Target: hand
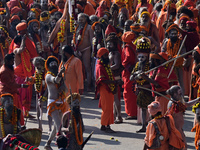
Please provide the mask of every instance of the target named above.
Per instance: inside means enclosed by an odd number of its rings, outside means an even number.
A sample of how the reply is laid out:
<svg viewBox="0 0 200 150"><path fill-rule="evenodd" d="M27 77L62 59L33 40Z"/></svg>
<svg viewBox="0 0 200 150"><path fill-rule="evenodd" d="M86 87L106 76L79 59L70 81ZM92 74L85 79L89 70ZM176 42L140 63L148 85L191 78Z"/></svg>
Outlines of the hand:
<svg viewBox="0 0 200 150"><path fill-rule="evenodd" d="M60 70L59 74L61 74L65 72L65 67L62 67Z"/></svg>
<svg viewBox="0 0 200 150"><path fill-rule="evenodd" d="M79 89L79 94L82 95L84 91L84 89Z"/></svg>

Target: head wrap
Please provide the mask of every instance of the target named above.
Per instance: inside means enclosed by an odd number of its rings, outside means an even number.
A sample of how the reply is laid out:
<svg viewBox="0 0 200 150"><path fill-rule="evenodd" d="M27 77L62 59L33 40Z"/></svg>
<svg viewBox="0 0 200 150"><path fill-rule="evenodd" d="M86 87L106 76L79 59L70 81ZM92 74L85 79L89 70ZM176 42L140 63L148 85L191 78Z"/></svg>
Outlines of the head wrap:
<svg viewBox="0 0 200 150"><path fill-rule="evenodd" d="M48 72L49 70L48 66L50 62L49 62L52 58L52 62L54 58L55 62L56 60L59 65L59 60L54 56L50 56L46 59L45 64L45 68Z"/></svg>
<svg viewBox="0 0 200 150"><path fill-rule="evenodd" d="M58 9L56 5L52 2L51 2L49 6L49 10L48 8L50 14L52 14L57 11L58 11Z"/></svg>
<svg viewBox="0 0 200 150"><path fill-rule="evenodd" d="M170 30L174 29L178 31L179 33L179 28L177 24L173 24L171 25L167 28L166 33L169 33Z"/></svg>
<svg viewBox="0 0 200 150"><path fill-rule="evenodd" d="M19 16L18 15L14 15L13 17L12 15L11 21L12 23L12 21L18 19L16 20L20 20Z"/></svg>
<svg viewBox="0 0 200 150"><path fill-rule="evenodd" d="M2 93L0 97L9 96L10 96L14 99L13 95L10 93L4 93L3 95Z"/></svg>
<svg viewBox="0 0 200 150"><path fill-rule="evenodd" d="M12 8L11 9L11 14L16 14L23 11L22 10L22 9L17 6L16 6Z"/></svg>
<svg viewBox="0 0 200 150"><path fill-rule="evenodd" d="M154 59L158 59L161 60L163 58L157 53L150 53L150 58Z"/></svg>
<svg viewBox="0 0 200 150"><path fill-rule="evenodd" d="M101 58L103 54L104 55L105 53L109 54L109 53L108 49L107 49L103 47L99 49L97 53L98 58Z"/></svg>
<svg viewBox="0 0 200 150"><path fill-rule="evenodd" d="M139 53L150 53L151 49L150 50L151 43L150 39L147 38L147 37L143 37L137 40L136 51Z"/></svg>
<svg viewBox="0 0 200 150"><path fill-rule="evenodd" d="M135 34L133 32L129 31L128 31L124 33L121 38L122 38L122 41L126 43L132 43L133 42L135 38Z"/></svg>
<svg viewBox="0 0 200 150"><path fill-rule="evenodd" d="M6 13L6 9L4 8L0 8L0 15L2 15Z"/></svg>
<svg viewBox="0 0 200 150"><path fill-rule="evenodd" d="M151 115L152 116L156 115L157 113L162 111L161 107L159 102L155 101L153 102L149 105L148 106L148 111Z"/></svg>
<svg viewBox="0 0 200 150"><path fill-rule="evenodd" d="M180 23L180 21L183 20L189 21L191 19L189 17L184 15L185 16L181 16L179 20L179 25Z"/></svg>
<svg viewBox="0 0 200 150"><path fill-rule="evenodd" d="M48 11L43 11L40 15L40 21L45 21L49 19L50 17L50 16Z"/></svg>
<svg viewBox="0 0 200 150"><path fill-rule="evenodd" d="M169 9L171 10L172 9L176 9L176 4L173 3L169 0L167 1L166 1L162 9L164 11L166 11L169 4Z"/></svg>
<svg viewBox="0 0 200 150"><path fill-rule="evenodd" d="M143 11L140 16L141 18L143 14L147 14L149 18L151 18L150 15L151 14L147 11Z"/></svg>
<svg viewBox="0 0 200 150"><path fill-rule="evenodd" d="M135 32L141 32L142 31L142 27L141 29L140 24L135 24L137 25L130 26L131 30Z"/></svg>
<svg viewBox="0 0 200 150"><path fill-rule="evenodd" d="M196 29L197 25L198 24L194 21L188 21L185 23L189 25L193 28Z"/></svg>
<svg viewBox="0 0 200 150"><path fill-rule="evenodd" d="M31 23L35 22L38 23L38 24L40 28L40 23L37 19L33 19L28 22L28 27Z"/></svg>
<svg viewBox="0 0 200 150"><path fill-rule="evenodd" d="M168 55L164 52L160 52L159 55L164 59L168 61Z"/></svg>
<svg viewBox="0 0 200 150"><path fill-rule="evenodd" d="M72 95L70 95L66 98L67 103L70 104L71 104L71 96L72 96L73 101L77 99L78 99L80 103L81 101L81 99L80 94L76 93L72 93Z"/></svg>
<svg viewBox="0 0 200 150"><path fill-rule="evenodd" d="M23 22L19 23L16 27L16 30L19 31L26 30L27 28L27 23Z"/></svg>
<svg viewBox="0 0 200 150"><path fill-rule="evenodd" d="M36 15L36 19L38 19L40 15L41 11L40 9L36 8L31 8L30 12L31 11L34 12Z"/></svg>
<svg viewBox="0 0 200 150"><path fill-rule="evenodd" d="M96 22L94 22L91 27L92 30L94 31L95 30L95 26L99 24L102 24L98 21Z"/></svg>

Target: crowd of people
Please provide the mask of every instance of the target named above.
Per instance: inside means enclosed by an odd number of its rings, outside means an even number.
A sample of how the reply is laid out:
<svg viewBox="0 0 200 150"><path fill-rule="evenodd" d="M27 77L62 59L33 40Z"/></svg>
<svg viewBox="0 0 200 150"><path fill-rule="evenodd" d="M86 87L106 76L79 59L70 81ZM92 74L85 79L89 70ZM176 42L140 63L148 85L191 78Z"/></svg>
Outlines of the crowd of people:
<svg viewBox="0 0 200 150"><path fill-rule="evenodd" d="M80 110L80 96L85 91L90 92L95 89L95 99L99 99L99 106L102 110L100 131L112 133L111 124L119 124L124 122L121 113L121 104L122 92L125 105L126 120L135 119L143 126L136 133L146 132L144 149L188 149L183 130L184 114L187 107L193 106L193 112L195 113L194 128L191 127L192 131L196 131L195 140L195 147L199 150L200 140L200 119L199 115L200 105L200 43L200 1L196 0L152 0L143 0L139 1L127 0L30 0L0 0L0 83L1 105L0 113L1 129L0 136L9 140L8 134L15 134L22 130L26 129L24 118L34 118L29 112L32 98L36 98L36 108L38 124L38 129L42 130L43 106L47 105L47 114L49 126L49 137L44 149L52 149L50 145L53 139L57 136L58 143L62 144L62 140L70 144L58 148L64 148L76 150L83 149L84 145L83 136L84 126Z"/></svg>

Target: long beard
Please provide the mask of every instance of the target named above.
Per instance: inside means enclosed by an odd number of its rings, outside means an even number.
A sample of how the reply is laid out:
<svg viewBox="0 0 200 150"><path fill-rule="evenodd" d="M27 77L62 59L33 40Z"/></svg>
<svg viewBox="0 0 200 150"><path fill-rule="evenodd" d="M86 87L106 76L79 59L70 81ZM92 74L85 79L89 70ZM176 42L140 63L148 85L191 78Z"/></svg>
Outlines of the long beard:
<svg viewBox="0 0 200 150"><path fill-rule="evenodd" d="M139 62L138 65L138 69L141 70L145 67L146 60L142 62Z"/></svg>
<svg viewBox="0 0 200 150"><path fill-rule="evenodd" d="M58 71L58 67L56 66L52 66L54 67L49 67L49 71L56 75L57 77Z"/></svg>
<svg viewBox="0 0 200 150"><path fill-rule="evenodd" d="M5 111L8 118L10 118L12 116L13 106L13 105L10 106L5 108Z"/></svg>

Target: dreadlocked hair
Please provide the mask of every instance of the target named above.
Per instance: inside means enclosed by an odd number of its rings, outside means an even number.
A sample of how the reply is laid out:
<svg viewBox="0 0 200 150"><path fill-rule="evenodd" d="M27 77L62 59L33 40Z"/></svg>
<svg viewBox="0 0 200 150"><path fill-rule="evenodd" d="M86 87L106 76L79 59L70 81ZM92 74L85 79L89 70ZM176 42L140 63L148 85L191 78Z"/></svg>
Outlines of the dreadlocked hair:
<svg viewBox="0 0 200 150"><path fill-rule="evenodd" d="M114 45L117 46L119 38L118 40L118 38L116 34L117 33L111 32L106 39L106 43L111 42L113 42Z"/></svg>

